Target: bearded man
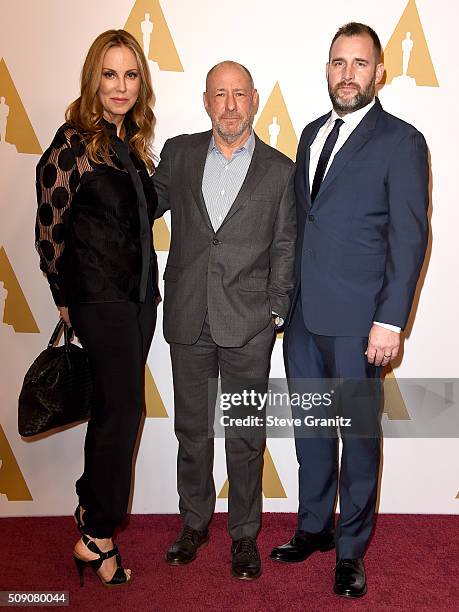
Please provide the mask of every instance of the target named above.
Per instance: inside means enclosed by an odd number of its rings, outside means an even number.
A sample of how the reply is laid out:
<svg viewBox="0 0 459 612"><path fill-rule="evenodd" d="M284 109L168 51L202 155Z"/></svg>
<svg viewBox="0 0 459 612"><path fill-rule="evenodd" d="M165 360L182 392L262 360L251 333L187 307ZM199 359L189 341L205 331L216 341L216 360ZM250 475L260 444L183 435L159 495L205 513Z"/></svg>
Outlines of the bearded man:
<svg viewBox="0 0 459 612"><path fill-rule="evenodd" d="M198 548L208 541L208 525L214 510L216 497L213 476L213 440L210 436L216 399L209 382L221 376L222 381L259 380L267 382L275 332L288 313L293 282L293 268L296 227L293 183L294 165L286 156L260 141L251 128L258 106L258 96L250 73L244 66L232 61L225 61L213 67L207 75L204 105L212 123L212 131L173 138L165 143L158 168L153 177L159 200L158 217L168 208L171 212L171 246L165 271L164 334L170 346L173 375L175 410L175 431L179 443L177 469L179 503L183 526L181 533L166 553L166 561L173 565L182 565L195 560ZM243 431L225 440L227 468L229 482L228 525L232 543L232 576L250 581L261 574L261 566L256 540L260 525L261 503L261 477L264 443L264 436Z"/></svg>
<svg viewBox="0 0 459 612"><path fill-rule="evenodd" d="M380 369L390 363L399 353L400 334L407 322L428 239L428 187L429 177L427 147L423 136L412 126L385 112L374 92L384 73L381 45L377 34L367 25L351 22L338 30L332 41L326 71L332 111L306 126L299 142L295 183L298 234L295 264L296 286L284 336L284 357L290 388L294 389L312 378L322 391L340 380L338 398L331 412L319 406L315 416L340 415L339 429L342 442L341 465L338 469L338 434L326 418L318 418L315 433L296 430L296 448L299 465L299 504L297 533L288 543L273 550L270 558L283 562L300 562L316 551L327 551L336 547L335 594L360 598L367 590L363 558L372 530L377 495L380 460L379 416L381 404ZM340 515L334 532L334 515L337 492L340 500Z"/></svg>

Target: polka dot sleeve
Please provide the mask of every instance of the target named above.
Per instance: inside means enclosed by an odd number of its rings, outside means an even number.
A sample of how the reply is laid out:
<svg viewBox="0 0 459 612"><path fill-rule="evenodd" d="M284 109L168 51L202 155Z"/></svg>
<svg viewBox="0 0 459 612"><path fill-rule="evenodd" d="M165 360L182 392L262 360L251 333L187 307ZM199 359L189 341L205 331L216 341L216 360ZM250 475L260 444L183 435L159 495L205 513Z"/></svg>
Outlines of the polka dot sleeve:
<svg viewBox="0 0 459 612"><path fill-rule="evenodd" d="M36 179L37 201L38 205L35 230L35 245L40 257L40 267L47 277L55 303L59 306L67 306L64 277L63 255L65 247L65 237L72 198L79 186L80 176L76 162L75 147L79 147L80 141L78 135L61 128L57 133L51 145L40 160L37 166Z"/></svg>

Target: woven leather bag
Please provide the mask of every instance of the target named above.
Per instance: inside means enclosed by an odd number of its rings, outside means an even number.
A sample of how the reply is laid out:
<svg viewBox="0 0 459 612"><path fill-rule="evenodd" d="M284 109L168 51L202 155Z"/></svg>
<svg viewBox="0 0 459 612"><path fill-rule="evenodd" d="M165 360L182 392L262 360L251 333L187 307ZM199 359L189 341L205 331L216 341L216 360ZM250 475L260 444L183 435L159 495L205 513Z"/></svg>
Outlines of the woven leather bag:
<svg viewBox="0 0 459 612"><path fill-rule="evenodd" d="M72 333L61 319L57 325L51 337L47 347L35 360L30 367L25 376L18 403L18 430L20 435L26 437L42 433L54 428L87 419L90 414L93 392L91 374L86 351L71 342ZM64 327L64 346L55 346L61 332Z"/></svg>

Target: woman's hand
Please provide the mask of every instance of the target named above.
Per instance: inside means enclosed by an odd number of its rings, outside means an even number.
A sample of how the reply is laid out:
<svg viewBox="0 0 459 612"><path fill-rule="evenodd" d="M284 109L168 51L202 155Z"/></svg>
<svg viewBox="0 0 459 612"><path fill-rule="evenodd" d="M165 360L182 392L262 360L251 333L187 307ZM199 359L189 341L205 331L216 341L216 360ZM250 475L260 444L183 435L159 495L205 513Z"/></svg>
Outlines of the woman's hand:
<svg viewBox="0 0 459 612"><path fill-rule="evenodd" d="M68 307L60 306L62 307L58 307L60 317L70 329L71 323L69 318Z"/></svg>

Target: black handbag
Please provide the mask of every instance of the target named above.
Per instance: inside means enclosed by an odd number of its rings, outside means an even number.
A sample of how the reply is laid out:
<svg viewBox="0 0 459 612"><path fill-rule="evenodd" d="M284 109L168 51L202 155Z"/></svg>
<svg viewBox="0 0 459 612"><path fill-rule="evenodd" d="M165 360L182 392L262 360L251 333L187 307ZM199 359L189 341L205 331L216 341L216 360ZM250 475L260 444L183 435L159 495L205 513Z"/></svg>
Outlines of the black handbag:
<svg viewBox="0 0 459 612"><path fill-rule="evenodd" d="M92 399L92 381L88 359L86 351L71 342L72 333L61 319L55 329L45 350L41 352L30 367L25 376L18 403L18 430L20 435L26 437L45 432L51 429L89 418ZM60 335L63 326L64 330L64 346L54 346Z"/></svg>

